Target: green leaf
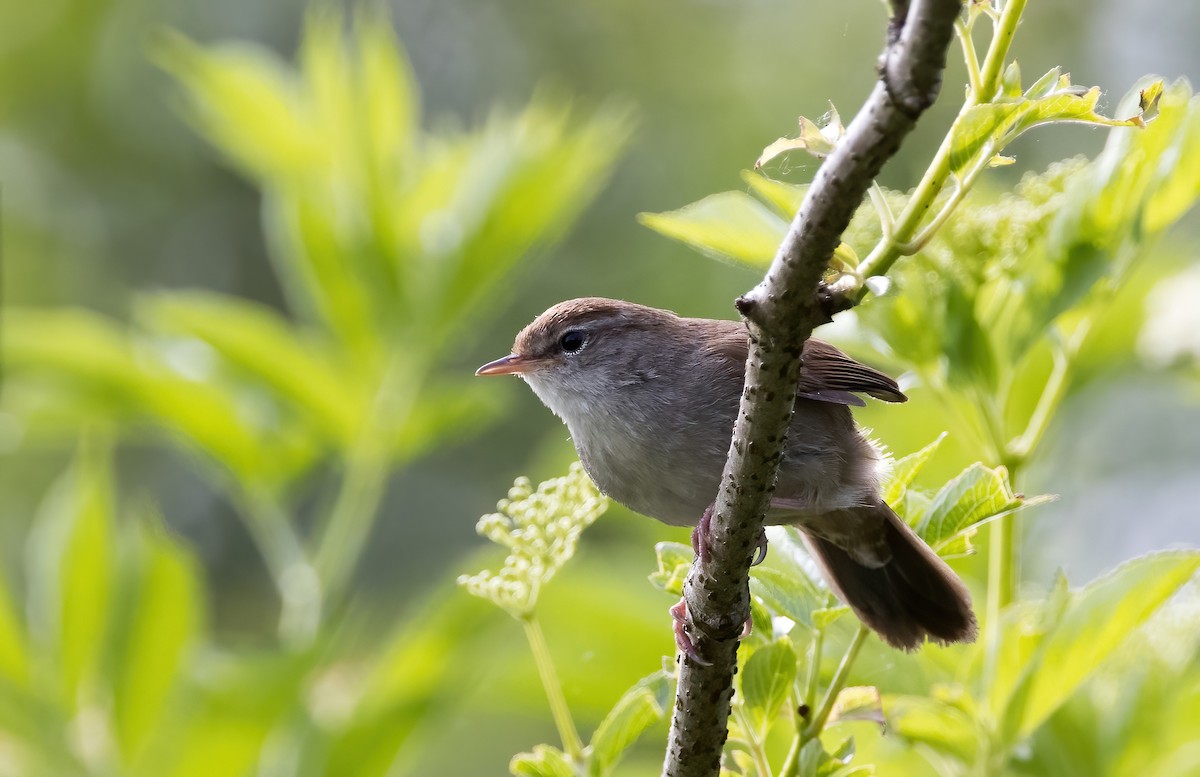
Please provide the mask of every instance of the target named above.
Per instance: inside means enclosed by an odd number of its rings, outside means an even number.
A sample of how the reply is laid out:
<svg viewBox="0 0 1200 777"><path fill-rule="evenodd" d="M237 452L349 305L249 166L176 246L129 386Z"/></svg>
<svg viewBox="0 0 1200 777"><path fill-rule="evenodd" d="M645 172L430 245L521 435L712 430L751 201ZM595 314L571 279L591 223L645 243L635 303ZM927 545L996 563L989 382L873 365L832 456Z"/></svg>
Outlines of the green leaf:
<svg viewBox="0 0 1200 777"><path fill-rule="evenodd" d="M947 436L947 432L942 432L935 440L918 451L908 455L894 462L883 487L883 498L886 503L894 507L903 497L908 488L933 456Z"/></svg>
<svg viewBox="0 0 1200 777"><path fill-rule="evenodd" d="M137 570L132 582L133 608L118 640L118 653L113 674L115 715L118 739L127 763L137 760L155 728L163 719L168 696L178 683L200 631L203 619L202 591L204 586L201 569L190 555L148 521L137 534L135 565Z"/></svg>
<svg viewBox="0 0 1200 777"><path fill-rule="evenodd" d="M946 302L943 338L944 352L947 358L947 375L951 384L962 388L977 387L990 394L994 393L999 380L999 370L991 339L982 325L975 306L975 296L964 287L963 282L948 276L945 280L946 292Z"/></svg>
<svg viewBox="0 0 1200 777"><path fill-rule="evenodd" d="M549 745L537 745L532 752L519 754L512 759L509 766L510 772L517 777L576 777L576 773L570 761L563 752Z"/></svg>
<svg viewBox="0 0 1200 777"><path fill-rule="evenodd" d="M805 184L793 184L775 180L757 172L751 171L743 171L741 176L754 194L772 206L790 222L801 205L809 187Z"/></svg>
<svg viewBox="0 0 1200 777"><path fill-rule="evenodd" d="M232 367L260 381L296 407L299 418L315 424L332 443L344 448L350 445L358 432L362 414L371 402L362 376L335 361L324 343L311 332L304 332L271 309L258 303L209 292L193 291L162 293L144 297L139 304L140 317L148 325L162 332L190 335L208 344Z"/></svg>
<svg viewBox="0 0 1200 777"><path fill-rule="evenodd" d="M83 444L70 470L57 482L45 500L31 530L28 549L30 600L30 632L38 647L57 659L59 700L66 709L75 709L82 686L89 686L96 680L108 640L116 557L112 476L108 453L101 445Z"/></svg>
<svg viewBox="0 0 1200 777"><path fill-rule="evenodd" d="M683 584L692 565L693 559L693 553L690 546L673 542L658 542L655 546L658 569L649 576L650 582L658 589L675 596L682 596Z"/></svg>
<svg viewBox="0 0 1200 777"><path fill-rule="evenodd" d="M745 704L763 733L787 699L797 674L797 655L790 641L784 638L757 649L747 660L741 675L741 688Z"/></svg>
<svg viewBox="0 0 1200 777"><path fill-rule="evenodd" d="M295 175L324 154L317 137L309 129L310 123L303 97L294 78L266 48L244 44L228 45L205 50L174 32L165 32L158 37L152 50L154 60L187 86L192 101L189 107L192 120L245 171L261 179Z"/></svg>
<svg viewBox="0 0 1200 777"><path fill-rule="evenodd" d="M1037 641L1036 651L1026 663L1016 684L1008 694L1005 687L993 687L992 709L1001 723L1001 734L1005 742L1012 743L1029 736L1102 664L1131 633L1156 611L1200 569L1200 551L1177 551L1153 554L1133 560L1070 595L1062 612L1041 623L1046 632ZM1018 622L1005 625L1006 633L1028 628Z"/></svg>
<svg viewBox="0 0 1200 777"><path fill-rule="evenodd" d="M1000 467L993 469L975 462L939 490L917 528L918 533L934 550L939 550L953 538L985 520L1016 509L1025 503L1011 491L1006 469Z"/></svg>
<svg viewBox="0 0 1200 777"><path fill-rule="evenodd" d="M980 746L979 727L975 719L959 708L933 696L889 695L883 700L890 731L912 742L924 744L965 764L975 763L977 753Z"/></svg>
<svg viewBox="0 0 1200 777"><path fill-rule="evenodd" d="M591 740L590 747L589 774L593 777L604 777L610 773L623 754L647 728L663 718L666 710L670 709L671 678L665 671L659 671L641 680L622 697L600 724Z"/></svg>
<svg viewBox="0 0 1200 777"><path fill-rule="evenodd" d="M765 267L772 261L787 230L788 224L760 202L743 192L727 192L713 195L674 211L663 213L641 213L638 218L641 223L662 234L688 244L706 254L719 259L729 259L756 267Z"/></svg>
<svg viewBox="0 0 1200 777"><path fill-rule="evenodd" d="M769 567L757 567L751 570L750 585L751 593L762 601L774 614L784 616L809 629L813 628L812 611L823 606L826 601L826 592L820 589L802 572L789 572Z"/></svg>
<svg viewBox="0 0 1200 777"><path fill-rule="evenodd" d="M829 607L817 609L812 612L812 619L814 627L818 630L825 630L843 616L850 612L849 607L844 605Z"/></svg>
<svg viewBox="0 0 1200 777"><path fill-rule="evenodd" d="M23 686L28 682L29 662L27 639L22 621L3 574L0 574L0 679L19 687Z"/></svg>
<svg viewBox="0 0 1200 777"><path fill-rule="evenodd" d="M830 725L840 722L866 721L878 724L882 728L886 726L879 689L873 686L851 686L842 689L836 699L828 720ZM834 756L842 760L835 751Z"/></svg>
<svg viewBox="0 0 1200 777"><path fill-rule="evenodd" d="M1053 90L1047 88L1047 80L1058 74L1057 69L1038 80L1024 96L1020 96L1019 73L1014 62L1005 73L1001 96L997 102L974 106L961 115L952 128L950 161L952 173L960 177L969 174L1000 152L1019 135L1033 127L1050 123L1071 122L1115 127L1144 125L1140 113L1128 119L1120 120L1104 117L1095 111L1101 93L1098 86L1084 91L1071 85L1068 76L1056 76Z"/></svg>

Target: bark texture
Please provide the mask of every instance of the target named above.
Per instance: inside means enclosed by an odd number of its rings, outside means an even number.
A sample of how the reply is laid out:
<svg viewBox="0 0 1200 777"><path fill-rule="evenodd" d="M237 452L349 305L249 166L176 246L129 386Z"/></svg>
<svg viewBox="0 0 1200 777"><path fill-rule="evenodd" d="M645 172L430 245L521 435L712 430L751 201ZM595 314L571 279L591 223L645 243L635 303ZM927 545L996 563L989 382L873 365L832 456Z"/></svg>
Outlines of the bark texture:
<svg viewBox="0 0 1200 777"><path fill-rule="evenodd" d="M820 284L828 262L874 178L937 95L961 0L895 0L885 49L878 63L879 82L848 128L842 142L823 162L764 280L735 303L747 323L751 341L744 390L711 526L711 551L705 564L695 561L683 590L691 620L688 633L707 666L682 657L676 698L663 777L716 777L725 741L740 632L749 614L748 572L774 485L799 374L803 344L816 326L829 320L833 312L853 303Z"/></svg>

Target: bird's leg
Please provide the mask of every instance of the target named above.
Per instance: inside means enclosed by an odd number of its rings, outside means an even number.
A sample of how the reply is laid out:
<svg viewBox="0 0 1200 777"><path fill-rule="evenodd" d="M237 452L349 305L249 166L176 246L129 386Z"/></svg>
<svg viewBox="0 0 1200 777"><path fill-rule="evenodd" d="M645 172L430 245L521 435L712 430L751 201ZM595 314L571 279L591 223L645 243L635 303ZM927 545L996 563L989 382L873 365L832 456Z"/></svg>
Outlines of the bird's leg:
<svg viewBox="0 0 1200 777"><path fill-rule="evenodd" d="M677 604L671 607L669 611L674 621L674 631L677 648L694 663L701 666L712 666L711 662L700 656L695 644L688 633L687 628L690 623L686 599L682 597Z"/></svg>

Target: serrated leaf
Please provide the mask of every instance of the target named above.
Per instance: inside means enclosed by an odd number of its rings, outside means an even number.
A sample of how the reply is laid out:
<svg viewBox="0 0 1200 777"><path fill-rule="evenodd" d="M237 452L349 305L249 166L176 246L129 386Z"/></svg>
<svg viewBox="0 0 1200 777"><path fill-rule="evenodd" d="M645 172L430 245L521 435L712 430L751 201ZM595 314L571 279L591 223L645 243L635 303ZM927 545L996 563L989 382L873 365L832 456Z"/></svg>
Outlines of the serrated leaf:
<svg viewBox="0 0 1200 777"><path fill-rule="evenodd" d="M688 244L704 253L719 259L735 261L758 268L767 266L772 261L789 225L764 205L744 192L726 192L713 195L674 211L663 213L641 213L638 218L642 224L664 235Z"/></svg>
<svg viewBox="0 0 1200 777"><path fill-rule="evenodd" d="M826 593L820 589L803 573L795 572L791 573L768 567L757 567L751 571L750 583L751 593L760 599L774 614L786 616L793 621L810 629L813 627L812 611L822 606L826 600Z"/></svg>
<svg viewBox="0 0 1200 777"><path fill-rule="evenodd" d="M538 745L529 753L517 754L511 761L509 767L511 773L517 777L576 777L575 771L566 755L561 751L549 745Z"/></svg>
<svg viewBox="0 0 1200 777"><path fill-rule="evenodd" d="M942 432L935 440L918 451L895 461L892 465L882 491L883 498L886 503L893 505L902 498L909 487L938 449L947 436L947 432Z"/></svg>
<svg viewBox="0 0 1200 777"><path fill-rule="evenodd" d="M650 582L657 588L672 595L681 596L684 582L693 562L693 553L691 547L680 543L670 542L660 542L655 545L656 560L659 568L649 576Z"/></svg>
<svg viewBox="0 0 1200 777"><path fill-rule="evenodd" d="M785 638L759 648L747 660L741 674L741 688L744 702L759 728L760 735L765 733L767 727L788 697L797 674L797 655L790 641Z"/></svg>
<svg viewBox="0 0 1200 777"><path fill-rule="evenodd" d="M1019 507L1024 503L1012 491L1008 482L1007 473L1003 468L992 469L975 462L939 490L917 528L918 533L933 549L938 550L953 537L984 520Z"/></svg>
<svg viewBox="0 0 1200 777"><path fill-rule="evenodd" d="M1083 92L1071 85L1066 76L1057 76L1057 68L1039 79L1023 97L1020 92L1019 73L1014 62L1005 73L1002 91L1003 101L974 106L961 115L952 129L950 162L952 173L960 177L968 174L982 162L996 155L1022 133L1034 127L1048 123L1071 122L1113 127L1140 126L1144 123L1139 115L1125 120L1111 119L1095 112L1100 95L1099 87L1094 87ZM1047 82L1054 78L1054 89L1047 90Z"/></svg>
<svg viewBox="0 0 1200 777"><path fill-rule="evenodd" d="M1004 686L993 686L991 705L1000 722L1003 741L1012 743L1029 736L1110 656L1125 639L1195 575L1200 566L1200 551L1178 551L1153 554L1127 562L1109 574L1072 593L1060 610L1040 622L1044 631L1010 694ZM1006 630L1007 640L1015 639L1011 625Z"/></svg>
<svg viewBox="0 0 1200 777"><path fill-rule="evenodd" d="M624 753L646 729L662 718L670 707L671 677L665 672L659 671L641 680L626 692L600 724L591 740L589 760L589 776L594 777L606 777Z"/></svg>

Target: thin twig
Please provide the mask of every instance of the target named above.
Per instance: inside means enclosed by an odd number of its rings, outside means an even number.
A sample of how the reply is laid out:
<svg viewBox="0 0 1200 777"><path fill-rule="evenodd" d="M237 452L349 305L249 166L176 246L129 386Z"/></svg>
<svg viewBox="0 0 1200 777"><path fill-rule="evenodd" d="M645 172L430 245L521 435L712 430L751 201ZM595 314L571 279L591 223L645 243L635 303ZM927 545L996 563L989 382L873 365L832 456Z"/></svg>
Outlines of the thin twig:
<svg viewBox="0 0 1200 777"><path fill-rule="evenodd" d="M739 636L749 613L748 571L772 492L794 400L803 345L814 327L828 320L834 302L820 289L820 281L841 236L877 174L937 95L961 0L917 0L894 3L895 14L888 29L888 44L879 63L880 80L835 150L822 164L763 282L736 302L748 325L751 341L743 396L714 514L706 562L696 560L683 589L690 617L689 634L706 665L682 657L675 709L663 772L665 777L711 777L718 774L727 729Z"/></svg>

